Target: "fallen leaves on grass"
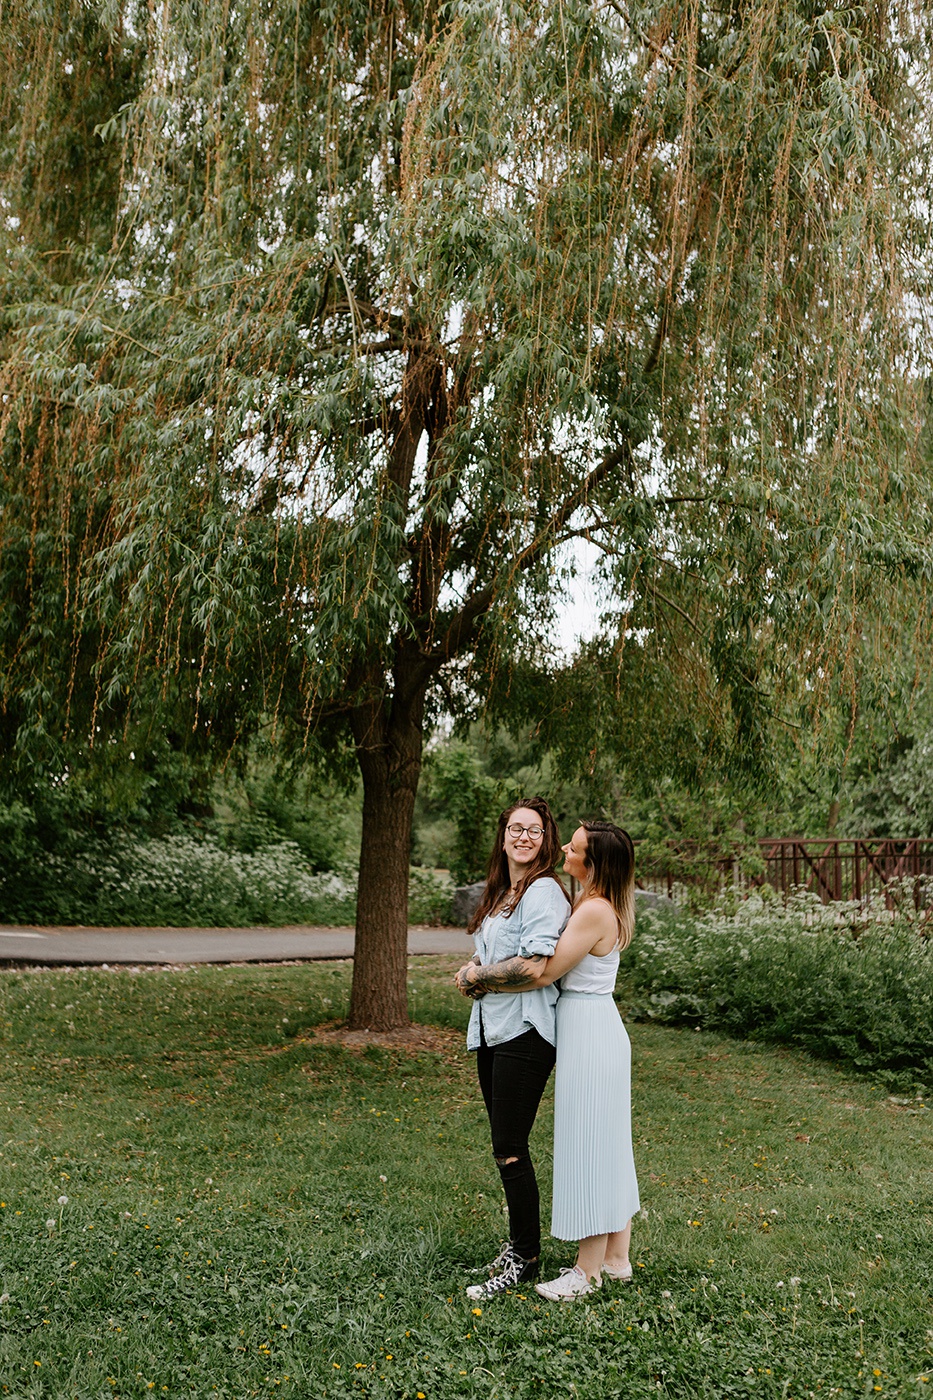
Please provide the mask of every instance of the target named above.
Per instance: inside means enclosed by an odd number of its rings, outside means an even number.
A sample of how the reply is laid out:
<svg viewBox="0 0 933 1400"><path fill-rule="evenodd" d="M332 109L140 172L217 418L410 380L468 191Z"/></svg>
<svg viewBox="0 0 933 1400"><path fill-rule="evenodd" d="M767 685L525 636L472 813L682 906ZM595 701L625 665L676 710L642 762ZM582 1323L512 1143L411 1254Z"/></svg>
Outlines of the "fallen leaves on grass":
<svg viewBox="0 0 933 1400"><path fill-rule="evenodd" d="M317 1027L296 1039L303 1043L340 1045L355 1053L362 1053L370 1046L377 1046L385 1049L406 1051L412 1054L427 1052L438 1053L446 1059L458 1058L465 1053L463 1032L455 1029L413 1024L386 1031L350 1030L345 1023L328 1023Z"/></svg>

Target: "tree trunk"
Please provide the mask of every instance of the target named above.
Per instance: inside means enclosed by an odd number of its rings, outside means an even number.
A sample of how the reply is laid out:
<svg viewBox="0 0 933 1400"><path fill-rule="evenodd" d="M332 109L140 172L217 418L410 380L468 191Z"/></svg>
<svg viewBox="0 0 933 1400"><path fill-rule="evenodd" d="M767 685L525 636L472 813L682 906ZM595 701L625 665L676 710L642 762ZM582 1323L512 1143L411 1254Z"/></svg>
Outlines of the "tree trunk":
<svg viewBox="0 0 933 1400"><path fill-rule="evenodd" d="M424 693L403 698L396 694L387 718L381 706L374 705L354 715L354 735L363 784L363 812L353 976L349 1020L350 1029L385 1030L408 1024L407 976L408 885L413 809L422 764Z"/></svg>

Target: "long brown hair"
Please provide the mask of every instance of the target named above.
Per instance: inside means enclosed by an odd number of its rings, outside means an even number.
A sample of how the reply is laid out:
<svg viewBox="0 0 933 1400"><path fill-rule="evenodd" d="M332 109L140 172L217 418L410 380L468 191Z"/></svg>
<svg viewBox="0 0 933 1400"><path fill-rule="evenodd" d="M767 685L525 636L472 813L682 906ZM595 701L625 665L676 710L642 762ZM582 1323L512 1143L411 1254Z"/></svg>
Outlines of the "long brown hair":
<svg viewBox="0 0 933 1400"><path fill-rule="evenodd" d="M590 875L586 893L601 896L610 904L617 918L619 926L618 946L622 951L630 945L634 931L635 852L631 837L622 829L607 821L583 821L579 823L587 833L587 847L583 858Z"/></svg>
<svg viewBox="0 0 933 1400"><path fill-rule="evenodd" d="M554 878L566 896L566 892L554 869L561 852L559 832L547 801L540 796L516 800L500 814L495 841L489 863L485 889L481 900L468 925L468 932L472 934L512 888L504 845L506 828L514 812L521 808L532 810L539 817L544 833L538 855L510 896L504 910L507 916L514 911L530 884L542 877Z"/></svg>

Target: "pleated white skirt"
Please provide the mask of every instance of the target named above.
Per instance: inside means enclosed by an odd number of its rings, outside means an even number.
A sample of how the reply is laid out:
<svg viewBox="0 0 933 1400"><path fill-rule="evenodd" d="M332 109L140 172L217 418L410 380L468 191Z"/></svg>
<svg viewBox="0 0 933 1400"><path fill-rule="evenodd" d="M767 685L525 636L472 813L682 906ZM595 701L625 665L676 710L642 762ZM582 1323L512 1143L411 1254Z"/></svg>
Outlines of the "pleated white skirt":
<svg viewBox="0 0 933 1400"><path fill-rule="evenodd" d="M640 1206L632 1146L630 1094L631 1052L629 1039L611 994L563 992L557 1002L557 1053L555 1087L554 1175L551 1232L558 1239L575 1240L623 1229Z"/></svg>

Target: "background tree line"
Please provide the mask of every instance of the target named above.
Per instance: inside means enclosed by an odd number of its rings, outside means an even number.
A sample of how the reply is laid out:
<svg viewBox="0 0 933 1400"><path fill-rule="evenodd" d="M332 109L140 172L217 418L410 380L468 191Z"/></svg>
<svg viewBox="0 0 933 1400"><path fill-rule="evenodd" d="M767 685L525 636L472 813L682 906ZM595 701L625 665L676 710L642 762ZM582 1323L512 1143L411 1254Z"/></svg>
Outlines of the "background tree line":
<svg viewBox="0 0 933 1400"><path fill-rule="evenodd" d="M234 924L238 923L353 922L363 802L359 781L301 767L283 771L279 753L256 741L236 770L229 766L198 785L196 803L184 764L170 762L157 772L150 756L123 756L117 773L86 775L84 786L70 782L0 807L0 920L25 922ZM609 814L624 824L642 844L645 878L657 868L697 882L693 897L701 902L718 887L715 859L731 851L754 873L758 836L933 836L930 732L893 741L882 754L856 746L841 795L832 770L799 764L771 794L719 779L694 790L668 771L618 771L603 782L562 774L559 759L534 737L473 722L460 733L437 732L428 744L412 827L409 920L416 923L449 921L453 886L483 878L499 811L513 797L538 791L547 794L565 836L584 815Z"/></svg>

